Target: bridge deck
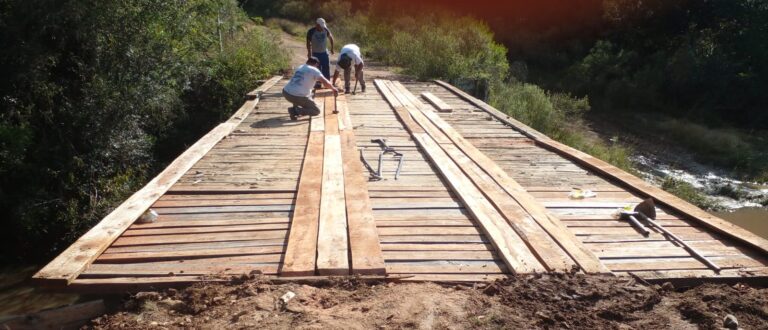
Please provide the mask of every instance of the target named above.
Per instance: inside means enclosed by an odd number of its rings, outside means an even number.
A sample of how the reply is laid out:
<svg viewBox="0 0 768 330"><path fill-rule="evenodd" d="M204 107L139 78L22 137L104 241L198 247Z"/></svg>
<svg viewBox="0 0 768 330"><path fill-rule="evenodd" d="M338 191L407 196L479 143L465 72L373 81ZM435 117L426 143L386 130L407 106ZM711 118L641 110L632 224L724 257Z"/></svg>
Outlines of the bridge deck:
<svg viewBox="0 0 768 330"><path fill-rule="evenodd" d="M632 274L651 280L703 278L738 279L766 279L768 264L765 240L733 228L712 229L691 206L664 196L658 199L657 220L723 269L718 274L656 230L647 238L611 215L617 209L657 193L612 175L618 170L602 165L596 167L543 144L531 130L490 112L486 106L438 83L398 83L379 81L366 92L335 99L317 94L326 111L321 116L290 121L287 114L288 103L279 95L286 79L264 89L260 98L238 113L226 133L171 185L144 199L145 203L161 215L151 224L132 223L137 212L122 212L126 226L101 223L34 277L44 285L64 284L74 289L157 286L200 281L219 275L233 275L256 272L273 277L322 274L356 274L398 276L405 280L476 281L490 280L510 274L542 271ZM406 158L399 179L394 179L397 163L389 154L384 156L381 181L368 181L369 172L359 160L360 149L375 170L381 149L371 139L383 138ZM575 187L596 191L597 197L579 200L570 199L567 194ZM429 92L441 102L427 102L420 93ZM735 230L737 238L720 232ZM433 103L453 111L439 111Z"/></svg>

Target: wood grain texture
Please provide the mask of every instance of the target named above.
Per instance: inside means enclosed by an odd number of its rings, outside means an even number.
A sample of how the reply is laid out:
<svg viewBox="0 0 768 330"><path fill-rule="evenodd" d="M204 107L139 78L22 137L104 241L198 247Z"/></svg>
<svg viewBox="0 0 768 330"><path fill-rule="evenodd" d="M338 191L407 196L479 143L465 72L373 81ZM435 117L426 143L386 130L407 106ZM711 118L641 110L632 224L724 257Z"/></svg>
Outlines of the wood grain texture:
<svg viewBox="0 0 768 330"><path fill-rule="evenodd" d="M547 270L531 252L522 240L509 226L504 219L493 206L461 171L458 167L428 134L411 132L412 137L421 146L454 191L461 199L480 226L495 248L500 257L510 270L519 273L543 272ZM402 99L397 96L384 81L376 80L375 84L395 109L401 108L405 105ZM405 118L399 118L405 123Z"/></svg>
<svg viewBox="0 0 768 330"><path fill-rule="evenodd" d="M338 122L338 114L334 114L335 104L333 96L326 96L323 100L325 107L325 142L323 164L322 188L317 246L317 270L319 275L348 275L350 270L349 259L349 250L348 229L345 196L345 182L344 178L341 145Z"/></svg>
<svg viewBox="0 0 768 330"><path fill-rule="evenodd" d="M343 162L344 180L344 187L349 235L351 263L351 274L374 275L386 274L384 261L368 192L368 185L363 174L356 145L356 140L352 128L352 124L345 96L341 95L336 100L339 117L344 119L340 121L341 137L341 149Z"/></svg>
<svg viewBox="0 0 768 330"><path fill-rule="evenodd" d="M283 264L280 270L281 276L305 276L314 275L316 264L318 229L321 195L323 161L324 155L324 132L320 131L310 132L300 179L295 208L293 215ZM312 121L317 119L313 116Z"/></svg>
<svg viewBox="0 0 768 330"><path fill-rule="evenodd" d="M538 145L576 162L583 166L617 182L626 188L643 196L653 198L656 202L684 215L689 218L705 225L710 229L733 238L759 250L763 253L768 253L768 240L760 237L740 227L708 213L693 205L618 168L592 156L553 140L545 135L510 117L500 111L445 82L438 80L434 81L461 98L477 106L499 120L509 125L535 141Z"/></svg>
<svg viewBox="0 0 768 330"><path fill-rule="evenodd" d="M449 105L439 98L433 94L429 92L424 92L420 95L426 100L436 108L437 108L439 112L451 112L454 110Z"/></svg>
<svg viewBox="0 0 768 330"><path fill-rule="evenodd" d="M502 204L506 197L494 192L494 188L489 181L493 181L519 204L541 228L529 223L526 218L506 216L512 225L518 224L523 227L517 230L522 237L531 236L531 245L534 250L541 253L540 257L546 263L551 263L550 269L562 269L564 265L566 272L570 263L558 260L558 255L554 250L553 244L558 244L587 273L606 273L610 272L591 251L582 244L574 234L570 232L562 222L548 211L518 183L513 179L497 164L463 137L452 127L436 114L418 103L417 99L411 95L410 99L413 104L432 124L436 126L472 161L460 161L466 156L457 152L448 152L457 163L464 164L463 169L473 180L487 194L494 194L488 198L495 201L500 210L514 207L514 205ZM480 167L492 180L488 180L480 175L471 173L475 164ZM409 94L405 87L396 82L395 86L405 95ZM551 237L544 237L541 232L542 227Z"/></svg>

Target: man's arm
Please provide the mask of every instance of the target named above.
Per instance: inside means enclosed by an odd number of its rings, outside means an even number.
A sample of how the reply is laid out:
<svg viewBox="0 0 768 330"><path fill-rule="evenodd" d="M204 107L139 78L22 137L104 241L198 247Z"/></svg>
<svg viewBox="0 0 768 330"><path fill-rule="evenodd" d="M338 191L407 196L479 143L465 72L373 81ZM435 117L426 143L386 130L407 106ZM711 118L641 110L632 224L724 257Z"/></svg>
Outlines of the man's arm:
<svg viewBox="0 0 768 330"><path fill-rule="evenodd" d="M331 34L330 30L326 29L330 43L330 54L334 55L334 39L332 33Z"/></svg>
<svg viewBox="0 0 768 330"><path fill-rule="evenodd" d="M339 76L339 72L337 68L335 71L334 69L334 72L332 80L332 85L336 86L336 82Z"/></svg>
<svg viewBox="0 0 768 330"><path fill-rule="evenodd" d="M338 94L338 89L327 79L323 76L321 76L319 80L326 88L331 89L336 97Z"/></svg>
<svg viewBox="0 0 768 330"><path fill-rule="evenodd" d="M310 29L307 34L306 41L307 53L307 57L308 59L311 58L312 54L311 49L311 45L312 29Z"/></svg>

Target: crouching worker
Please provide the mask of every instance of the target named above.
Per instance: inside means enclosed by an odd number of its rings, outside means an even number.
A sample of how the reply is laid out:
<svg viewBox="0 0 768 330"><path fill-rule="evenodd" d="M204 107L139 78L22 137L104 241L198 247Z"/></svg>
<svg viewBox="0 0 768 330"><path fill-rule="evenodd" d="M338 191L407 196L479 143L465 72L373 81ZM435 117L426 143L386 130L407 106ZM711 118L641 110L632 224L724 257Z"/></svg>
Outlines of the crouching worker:
<svg viewBox="0 0 768 330"><path fill-rule="evenodd" d="M361 55L360 48L354 44L347 44L341 50L333 77L333 85L335 85L339 75L340 68L344 70L345 89L345 93L350 93L350 84L351 68L354 63L356 84L359 82L361 86L361 91L365 92L366 87L363 74L363 70L364 64Z"/></svg>
<svg viewBox="0 0 768 330"><path fill-rule="evenodd" d="M298 116L308 115L315 116L320 114L320 110L318 106L312 98L312 90L316 82L320 82L326 87L333 91L334 95L338 95L338 90L323 75L319 69L320 63L316 57L310 57L305 64L298 68L291 79L284 88L282 93L286 100L293 104L289 111L291 120L296 120Z"/></svg>

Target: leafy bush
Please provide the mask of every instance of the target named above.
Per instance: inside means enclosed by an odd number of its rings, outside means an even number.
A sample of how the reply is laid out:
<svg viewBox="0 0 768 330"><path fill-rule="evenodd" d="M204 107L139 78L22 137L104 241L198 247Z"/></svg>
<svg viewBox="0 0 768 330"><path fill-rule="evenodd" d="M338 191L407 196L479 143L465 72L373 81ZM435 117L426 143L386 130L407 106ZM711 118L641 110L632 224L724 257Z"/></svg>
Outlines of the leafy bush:
<svg viewBox="0 0 768 330"><path fill-rule="evenodd" d="M536 85L513 82L512 83L495 85L491 91L489 103L514 118L556 140L592 155L630 172L633 171L629 158L630 150L626 147L622 146L615 142L608 144L595 138L590 138L586 131L586 127L582 122L582 115L590 109L589 102L586 98L575 98L568 94L556 93L548 93Z"/></svg>
<svg viewBox="0 0 768 330"><path fill-rule="evenodd" d="M303 25L291 20L279 18L270 18L266 20L266 25L271 28L284 31L284 32L297 37L305 37L308 29L306 25Z"/></svg>
<svg viewBox="0 0 768 330"><path fill-rule="evenodd" d="M0 82L0 194L0 211L4 216L6 227L2 234L3 261L26 261L43 260L67 245L127 197L209 128L238 107L244 93L255 86L255 82L285 65L285 57L275 52L277 43L260 29L245 29L246 17L233 0L198 0L179 2L96 0L55 1L51 0L14 1L0 0L0 72L4 78Z"/></svg>
<svg viewBox="0 0 768 330"><path fill-rule="evenodd" d="M665 190L688 202L706 210L715 211L722 210L722 207L717 202L701 193L693 186L686 182L669 177L664 180L661 187Z"/></svg>

